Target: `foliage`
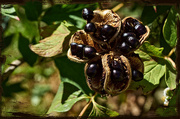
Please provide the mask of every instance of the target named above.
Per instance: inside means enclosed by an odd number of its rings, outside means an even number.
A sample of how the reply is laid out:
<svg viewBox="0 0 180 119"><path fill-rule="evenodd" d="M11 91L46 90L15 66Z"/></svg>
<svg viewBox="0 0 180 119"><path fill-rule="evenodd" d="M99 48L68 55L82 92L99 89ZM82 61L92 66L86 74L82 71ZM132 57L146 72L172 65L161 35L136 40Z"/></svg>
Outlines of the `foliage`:
<svg viewBox="0 0 180 119"><path fill-rule="evenodd" d="M78 102L86 99L88 108L88 109L84 111L83 116L99 117L103 116L110 117L119 115L119 113L97 103L95 98L100 96L95 94L87 86L84 75L84 64L75 63L69 60L66 56L67 49L69 48L69 40L72 34L74 34L77 30L82 29L86 23L81 16L81 12L83 8L87 7L93 10L99 7L98 3L90 4L73 4L69 5L63 4L64 5L58 4L46 6L39 2L35 1L31 1L23 5L15 5L8 7L2 7L1 11L4 16L11 18L3 32L4 44L2 55L6 55L7 59L3 67L3 74L11 74L10 69L8 72L7 70L12 62L16 60L21 60L26 63L31 67L41 66L41 64L52 60L58 70L61 81L59 88L47 112L47 114L54 112L67 112ZM164 87L168 87L173 91L178 93L174 93L173 97L169 100L170 105L166 108L157 108L156 113L161 116L171 116L178 113L176 108L172 106L174 102L175 98L179 94L179 89L177 92L176 81L176 70L174 63L176 57L174 51L177 41L177 36L176 19L179 14L174 7L166 6L156 6L158 12L155 12L152 6L144 6L140 19L144 22L143 23L149 26L151 30L150 37L136 52L142 59L144 63L144 79L139 82L132 82L128 90L133 90L142 89L144 95L146 95L155 90L160 85L163 80L166 82ZM5 90L4 97L8 97L12 96L12 93L18 93L26 90L21 87L21 82L10 85L7 85L7 80L11 75L6 76L4 75L3 89ZM50 89L47 85L41 86L36 85L34 89L32 89L32 95L31 100L35 105L39 103L41 98L46 92L50 91ZM6 90L11 87L11 91ZM169 54L170 50L173 52ZM90 107L88 104L92 104Z"/></svg>

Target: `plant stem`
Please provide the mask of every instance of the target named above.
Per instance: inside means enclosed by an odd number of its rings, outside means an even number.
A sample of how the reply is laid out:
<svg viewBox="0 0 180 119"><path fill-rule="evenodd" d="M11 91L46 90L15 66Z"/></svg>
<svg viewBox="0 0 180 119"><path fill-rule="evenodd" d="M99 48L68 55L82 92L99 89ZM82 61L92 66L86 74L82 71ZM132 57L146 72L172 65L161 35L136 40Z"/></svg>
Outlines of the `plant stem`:
<svg viewBox="0 0 180 119"><path fill-rule="evenodd" d="M92 97L91 96L89 101L85 106L78 116L78 118L76 119L81 119L81 118L86 111L89 106L92 102L93 100L94 102L94 99L97 94L96 92Z"/></svg>
<svg viewBox="0 0 180 119"><path fill-rule="evenodd" d="M77 119L81 119L81 118L91 103L92 102L92 98L91 98L88 103L87 103L83 109L80 113Z"/></svg>
<svg viewBox="0 0 180 119"><path fill-rule="evenodd" d="M119 4L112 9L114 12L118 11L118 10L124 6L124 5L125 4L121 3Z"/></svg>

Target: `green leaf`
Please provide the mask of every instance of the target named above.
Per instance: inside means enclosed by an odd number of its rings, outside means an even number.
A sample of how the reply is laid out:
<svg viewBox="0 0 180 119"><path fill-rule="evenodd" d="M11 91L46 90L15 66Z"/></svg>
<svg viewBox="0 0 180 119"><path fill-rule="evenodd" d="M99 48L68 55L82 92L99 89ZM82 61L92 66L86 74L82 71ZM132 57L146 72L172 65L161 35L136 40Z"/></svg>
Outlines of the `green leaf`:
<svg viewBox="0 0 180 119"><path fill-rule="evenodd" d="M78 28L83 26L84 25L80 25L78 21L82 16L82 9L85 8L89 8L93 10L96 9L98 4L96 3L92 4L71 4L65 5L67 4L59 5L55 5L46 10L46 11L42 19L42 21L46 22L47 24L51 24L56 21L57 21L61 22L65 20L69 22L70 23L74 24ZM85 25L85 22L82 22L80 23ZM80 18L77 19L77 17L78 17ZM76 19L75 17L73 16L76 16Z"/></svg>
<svg viewBox="0 0 180 119"><path fill-rule="evenodd" d="M153 84L154 85L155 85L159 84L160 80L163 76L165 73L165 65L163 64L161 64L155 61L145 61L144 64L145 69L144 74L144 79Z"/></svg>
<svg viewBox="0 0 180 119"><path fill-rule="evenodd" d="M27 2L24 6L26 15L29 20L33 21L37 21L39 16L40 16L40 15L42 11L42 3L38 1L31 1Z"/></svg>
<svg viewBox="0 0 180 119"><path fill-rule="evenodd" d="M177 113L177 109L174 107L169 107L165 108L158 108L156 111L156 112L159 116L166 117L173 116L177 116L178 114Z"/></svg>
<svg viewBox="0 0 180 119"><path fill-rule="evenodd" d="M58 91L56 94L56 95L47 113L48 114L52 112L66 112L70 110L75 103L83 99L88 98L90 98L86 95L84 94L80 94L82 93L81 90L72 90L76 88L72 85L69 85L69 84L62 81L60 84ZM65 97L64 99L64 95L66 95Z"/></svg>
<svg viewBox="0 0 180 119"><path fill-rule="evenodd" d="M37 54L43 57L51 57L62 53L64 49L64 42L69 42L69 37L67 36L69 36L71 31L67 28L67 26L70 27L68 23L64 22L62 22L59 27L55 30L51 36L47 37L44 39L40 41L40 43L34 45L30 45L30 49ZM65 45L67 45L66 43Z"/></svg>
<svg viewBox="0 0 180 119"><path fill-rule="evenodd" d="M175 47L177 40L177 33L176 20L177 10L176 12L175 8L172 7L164 24L163 29L163 35L165 39L165 40L171 47Z"/></svg>
<svg viewBox="0 0 180 119"><path fill-rule="evenodd" d="M156 47L153 45L152 45L147 41L145 41L141 47L140 48L140 49L149 55L152 56L161 58L164 57L163 53L162 53L164 49L165 48L160 48Z"/></svg>
<svg viewBox="0 0 180 119"><path fill-rule="evenodd" d="M24 37L20 34L19 36L18 47L19 50L23 57L24 61L26 61L30 66L34 66L32 65L36 62L37 58L37 55L33 52L30 50L29 45L29 40L28 39Z"/></svg>
<svg viewBox="0 0 180 119"><path fill-rule="evenodd" d="M90 111L89 117L115 117L119 115L119 113L115 111L112 110L100 105L94 101L93 102L93 107L91 113Z"/></svg>
<svg viewBox="0 0 180 119"><path fill-rule="evenodd" d="M139 49L138 49L134 52L137 54L139 54L140 58L143 60L150 60L151 58L148 54Z"/></svg>
<svg viewBox="0 0 180 119"><path fill-rule="evenodd" d="M176 87L176 76L177 72L176 71L168 60L166 62L166 68L165 77L165 81L167 85L170 89L175 89Z"/></svg>
<svg viewBox="0 0 180 119"><path fill-rule="evenodd" d="M158 16L164 13L170 9L170 6L156 6L156 10L157 12L154 11L153 6L145 6L142 13L141 17L141 21L142 20L144 24L148 24L153 22Z"/></svg>
<svg viewBox="0 0 180 119"><path fill-rule="evenodd" d="M60 72L62 78L63 77L65 78L61 79L65 82L71 83L71 84L75 86L79 89L83 91L82 92L87 94L91 93L91 91L88 86L86 82L86 80L84 74L84 64L81 64L70 61L67 57L68 56L62 56L64 57L60 57L55 59L55 63Z"/></svg>

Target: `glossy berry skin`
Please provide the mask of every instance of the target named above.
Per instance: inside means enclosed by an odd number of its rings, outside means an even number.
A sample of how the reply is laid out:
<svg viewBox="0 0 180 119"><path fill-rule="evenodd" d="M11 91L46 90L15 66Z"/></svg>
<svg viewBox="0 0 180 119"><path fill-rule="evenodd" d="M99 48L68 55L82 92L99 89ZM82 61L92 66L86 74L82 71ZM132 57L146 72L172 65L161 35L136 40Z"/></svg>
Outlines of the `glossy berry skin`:
<svg viewBox="0 0 180 119"><path fill-rule="evenodd" d="M76 56L82 59L83 57L83 49L85 46L86 45L78 44L77 47L77 52Z"/></svg>
<svg viewBox="0 0 180 119"><path fill-rule="evenodd" d="M72 55L76 55L77 53L77 46L78 44L74 42L73 41L70 45L71 49L71 53Z"/></svg>
<svg viewBox="0 0 180 119"><path fill-rule="evenodd" d="M95 25L93 24L95 23L87 23L84 29L86 33L92 33L90 34L95 33L96 29Z"/></svg>
<svg viewBox="0 0 180 119"><path fill-rule="evenodd" d="M128 44L133 48L138 48L136 47L140 44L138 39L134 37L130 36L129 38L128 36L126 43L127 41L127 45Z"/></svg>
<svg viewBox="0 0 180 119"><path fill-rule="evenodd" d="M97 75L99 69L99 65L97 64L89 64L87 68L86 73L88 77L93 78Z"/></svg>
<svg viewBox="0 0 180 119"><path fill-rule="evenodd" d="M85 46L83 50L84 54L84 57L88 58L92 58L96 55L96 51L97 52L95 48L90 46Z"/></svg>
<svg viewBox="0 0 180 119"><path fill-rule="evenodd" d="M123 80L123 76L120 70L113 69L111 73L111 79L115 81L122 81Z"/></svg>
<svg viewBox="0 0 180 119"><path fill-rule="evenodd" d="M123 40L127 40L128 37L133 36L131 37L136 37L136 35L132 32L126 32L122 34L122 38Z"/></svg>
<svg viewBox="0 0 180 119"><path fill-rule="evenodd" d="M82 11L82 16L85 20L89 21L94 17L93 14L94 14L93 11L87 8L84 8Z"/></svg>
<svg viewBox="0 0 180 119"><path fill-rule="evenodd" d="M147 31L144 25L142 24L138 24L134 27L135 29L135 33L139 36L145 34Z"/></svg>
<svg viewBox="0 0 180 119"><path fill-rule="evenodd" d="M101 37L104 39L109 39L114 35L116 30L115 29L115 28L109 25L104 25L101 30Z"/></svg>
<svg viewBox="0 0 180 119"><path fill-rule="evenodd" d="M114 60L113 60L111 64L111 66L113 69L122 70L122 67L118 61Z"/></svg>
<svg viewBox="0 0 180 119"><path fill-rule="evenodd" d="M143 73L139 72L141 71L136 70L132 70L132 80L137 81L141 81L143 78Z"/></svg>
<svg viewBox="0 0 180 119"><path fill-rule="evenodd" d="M130 49L130 46L125 42L121 42L123 43L119 45L118 48L120 48L120 51L124 53L129 53Z"/></svg>

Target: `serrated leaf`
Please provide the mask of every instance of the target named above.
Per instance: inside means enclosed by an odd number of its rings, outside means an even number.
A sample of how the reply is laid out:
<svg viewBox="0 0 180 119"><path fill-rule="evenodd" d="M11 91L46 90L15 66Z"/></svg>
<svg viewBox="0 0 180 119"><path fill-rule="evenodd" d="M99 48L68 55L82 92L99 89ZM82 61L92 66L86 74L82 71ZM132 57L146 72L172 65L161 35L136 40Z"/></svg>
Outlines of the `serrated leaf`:
<svg viewBox="0 0 180 119"><path fill-rule="evenodd" d="M110 109L107 108L98 104L94 101L93 102L93 106L92 110L89 115L89 117L115 117L119 115L119 113Z"/></svg>
<svg viewBox="0 0 180 119"><path fill-rule="evenodd" d="M28 39L24 37L20 34L19 36L18 47L19 50L22 55L24 60L31 66L34 66L32 65L36 62L37 58L37 55L29 49L29 40Z"/></svg>
<svg viewBox="0 0 180 119"><path fill-rule="evenodd" d="M144 74L144 79L153 84L154 85L159 84L159 82L162 77L165 73L165 66L161 64L156 62L157 61L145 61L144 64L145 69Z"/></svg>
<svg viewBox="0 0 180 119"><path fill-rule="evenodd" d="M84 94L80 94L82 93L81 90L73 90L73 85L72 85L69 87L68 87L64 85L68 83L62 82L61 82L57 93L56 94L56 95L47 113L48 114L52 112L66 112L70 110L75 103L79 101L88 97L88 96ZM65 94L66 95L69 94L65 100L63 100ZM68 92L66 92L67 90L64 89L67 88L69 89Z"/></svg>
<svg viewBox="0 0 180 119"><path fill-rule="evenodd" d="M163 53L162 53L164 49L165 48L160 48L156 47L153 45L152 45L147 41L146 40L140 48L140 49L146 53L151 56L162 58L163 57Z"/></svg>
<svg viewBox="0 0 180 119"><path fill-rule="evenodd" d="M69 40L68 41L70 40L65 38L70 34L70 30L67 28L66 23L67 25L66 21L65 23L62 22L59 27L55 30L51 36L47 37L44 39L40 41L40 43L34 45L30 45L30 49L37 54L43 57L51 57L62 53L63 51L64 46L63 48L63 46L64 42L68 42L65 40Z"/></svg>
<svg viewBox="0 0 180 119"><path fill-rule="evenodd" d="M165 39L165 40L172 48L175 47L177 40L177 34L176 19L177 11L172 7L164 24L163 29L163 35Z"/></svg>

